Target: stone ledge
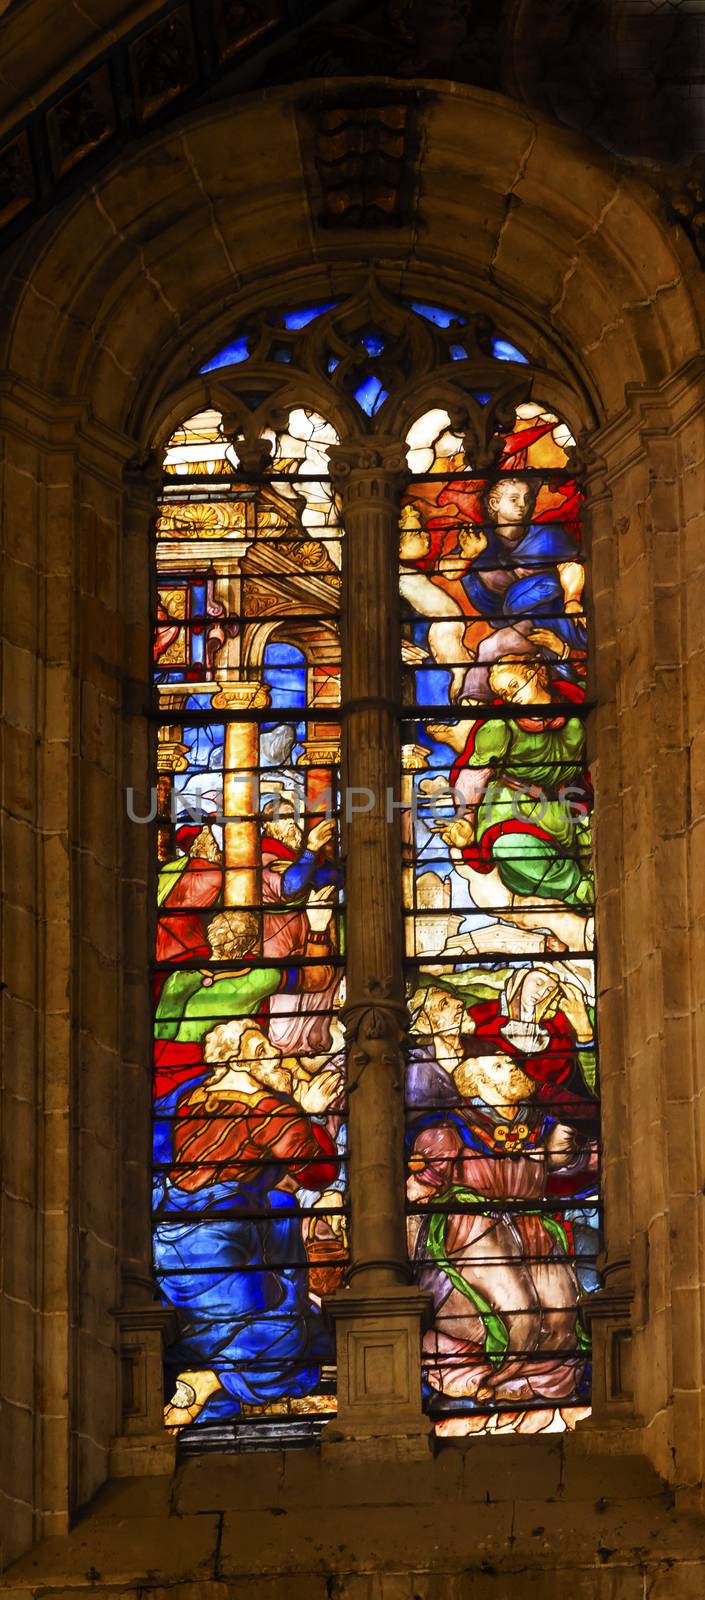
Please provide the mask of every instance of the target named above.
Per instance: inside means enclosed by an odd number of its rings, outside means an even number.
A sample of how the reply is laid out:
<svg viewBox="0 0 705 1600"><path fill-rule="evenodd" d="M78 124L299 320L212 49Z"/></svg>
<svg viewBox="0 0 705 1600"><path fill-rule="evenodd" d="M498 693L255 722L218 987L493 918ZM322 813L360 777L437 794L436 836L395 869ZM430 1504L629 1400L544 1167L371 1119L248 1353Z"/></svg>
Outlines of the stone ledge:
<svg viewBox="0 0 705 1600"><path fill-rule="evenodd" d="M423 1564L411 1565L398 1556L371 1569L373 1557L357 1557L357 1571L351 1569L339 1547L331 1564L300 1567L287 1566L288 1549L279 1541L278 1553L282 1566L275 1574L263 1572L261 1563L250 1571L237 1570L226 1576L198 1576L164 1582L164 1570L156 1578L153 1568L128 1587L105 1572L90 1579L66 1574L58 1584L27 1580L0 1584L0 1600L76 1600L87 1593L99 1600L507 1600L509 1592L519 1600L564 1600L568 1590L571 1600L642 1600L645 1593L652 1600L701 1600L705 1589L705 1558L659 1559L646 1550L614 1552L601 1545L590 1560L579 1556L565 1564L554 1554L545 1560L517 1551L509 1562L475 1554L461 1564L444 1546L447 1527L442 1524L435 1527L436 1542L423 1557ZM161 1557L165 1549L166 1530L162 1524L153 1550Z"/></svg>
<svg viewBox="0 0 705 1600"><path fill-rule="evenodd" d="M480 1503L536 1500L595 1503L599 1500L626 1502L654 1500L664 1495L664 1485L650 1464L639 1455L597 1457L572 1449L573 1440L500 1438L489 1440L470 1440L448 1444L424 1460L389 1463L383 1459L364 1462L321 1457L318 1452L294 1451L259 1456L207 1455L189 1460L179 1469L174 1480L173 1507L179 1513L296 1507L348 1505L394 1506L457 1502ZM100 1508L102 1515L110 1515L110 1496L106 1491Z"/></svg>
<svg viewBox="0 0 705 1600"><path fill-rule="evenodd" d="M701 1525L669 1514L659 1503L576 1507L525 1501L471 1507L464 1516L457 1504L407 1507L313 1508L309 1510L225 1513L218 1573L234 1577L252 1569L274 1577L278 1571L361 1572L372 1570L481 1571L491 1568L508 1577L528 1569L563 1571L565 1587L575 1570L611 1568L615 1571L631 1571L669 1555L676 1564L681 1557L705 1559L705 1536Z"/></svg>
<svg viewBox="0 0 705 1600"><path fill-rule="evenodd" d="M664 1494L645 1497L642 1469L635 1482L636 1498L608 1499L595 1493L601 1484L584 1482L594 1498L566 1502L542 1498L473 1502L446 1478L446 1498L409 1503L351 1504L341 1498L321 1505L313 1478L307 1504L301 1498L302 1483L290 1504L253 1505L224 1515L166 1513L172 1480L127 1481L105 1487L89 1513L68 1536L48 1539L6 1572L0 1600L57 1600L78 1592L120 1600L157 1593L173 1600L211 1600L254 1592L259 1600L271 1590L272 1600L301 1599L308 1581L307 1600L385 1595L428 1600L432 1593L476 1600L488 1579L499 1582L486 1593L505 1600L501 1582L521 1576L521 1599L551 1600L569 1587L572 1599L641 1600L645 1591L655 1600L701 1600L705 1589L705 1526L701 1518L681 1516L667 1507ZM281 1476L281 1456L267 1461L273 1477ZM371 1572L385 1588L364 1589ZM464 1587L471 1573L476 1587ZM245 1471L254 1464L241 1457Z"/></svg>
<svg viewBox="0 0 705 1600"><path fill-rule="evenodd" d="M180 1582L194 1577L214 1575L219 1523L218 1516L206 1515L108 1519L95 1518L88 1515L66 1537L49 1537L7 1570L0 1596L59 1590L69 1587L100 1594L103 1586L119 1589L124 1586Z"/></svg>

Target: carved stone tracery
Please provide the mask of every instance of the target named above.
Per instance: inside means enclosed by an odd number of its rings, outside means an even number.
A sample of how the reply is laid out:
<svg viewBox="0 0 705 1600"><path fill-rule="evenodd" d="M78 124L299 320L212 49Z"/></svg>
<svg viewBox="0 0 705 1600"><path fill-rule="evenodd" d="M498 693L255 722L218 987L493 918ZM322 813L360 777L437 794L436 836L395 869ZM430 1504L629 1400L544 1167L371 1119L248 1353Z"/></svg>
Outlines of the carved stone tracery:
<svg viewBox="0 0 705 1600"><path fill-rule="evenodd" d="M445 407L466 451L466 459L481 471L493 471L501 448L501 434L513 426L516 405L535 396L546 399L539 386L542 369L495 358L492 345L498 335L514 337L512 327L497 328L487 311L459 301L458 316L442 328L418 313L372 270L362 284L301 328L287 329L268 307L258 316L250 313L230 337L247 337L248 359L205 375L212 405L223 409L223 433L233 444L241 471L258 478L271 469L271 446L263 437L265 430L286 431L289 410L300 406L303 393L309 406L334 423L344 441L330 450L330 475L337 493L362 494L364 476L379 473L380 494L399 494L407 467L404 440L408 425L427 409ZM370 377L378 381L383 392L371 416L367 414L355 393ZM277 359L283 340L288 351L286 364ZM545 371L546 391L551 392L551 375ZM372 336L377 341L371 352L365 345ZM440 298L446 306L451 297L447 290Z"/></svg>

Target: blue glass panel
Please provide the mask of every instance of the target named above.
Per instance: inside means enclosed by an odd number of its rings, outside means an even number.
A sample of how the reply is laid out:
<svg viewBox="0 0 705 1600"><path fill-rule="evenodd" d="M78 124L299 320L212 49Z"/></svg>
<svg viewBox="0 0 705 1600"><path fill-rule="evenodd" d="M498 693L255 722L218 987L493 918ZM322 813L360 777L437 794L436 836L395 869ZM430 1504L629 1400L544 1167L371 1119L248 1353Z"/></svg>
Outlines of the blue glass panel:
<svg viewBox="0 0 705 1600"><path fill-rule="evenodd" d="M464 346L458 344L454 344L449 347L449 352L452 360L454 361L467 359L467 352Z"/></svg>
<svg viewBox="0 0 705 1600"><path fill-rule="evenodd" d="M479 404L483 406L489 403L492 398L491 392L483 391L471 391L473 397Z"/></svg>
<svg viewBox="0 0 705 1600"><path fill-rule="evenodd" d="M418 704L426 706L443 705L447 700L449 675L447 671L436 669L422 669L416 672L416 697Z"/></svg>
<svg viewBox="0 0 705 1600"><path fill-rule="evenodd" d="M361 342L365 349L370 356L377 356L381 354L384 348L384 340L380 335L374 334L362 335Z"/></svg>
<svg viewBox="0 0 705 1600"><path fill-rule="evenodd" d="M291 349L287 346L277 346L272 351L272 356L275 361L284 364L289 364L292 360L292 354Z"/></svg>
<svg viewBox="0 0 705 1600"><path fill-rule="evenodd" d="M461 326L465 325L467 319L461 316L456 312L419 302L409 302L412 310L437 326L442 328L446 328L455 323Z"/></svg>
<svg viewBox="0 0 705 1600"><path fill-rule="evenodd" d="M492 353L495 359L506 361L521 362L519 363L528 364L528 358L515 346L506 339L498 338L493 338L492 343Z"/></svg>
<svg viewBox="0 0 705 1600"><path fill-rule="evenodd" d="M222 367L241 363L248 359L249 353L247 336L241 336L226 347L199 370L203 373Z"/></svg>
<svg viewBox="0 0 705 1600"><path fill-rule="evenodd" d="M355 399L368 416L372 416L379 410L388 396L388 392L383 387L380 379L373 375L369 375L354 392Z"/></svg>
<svg viewBox="0 0 705 1600"><path fill-rule="evenodd" d="M327 371L330 376L336 369L340 365L339 358L333 356L329 356L327 364Z"/></svg>
<svg viewBox="0 0 705 1600"><path fill-rule="evenodd" d="M304 653L292 645L280 642L274 642L267 645L264 655L264 680L270 689L272 705L282 708L303 708L306 703L306 667Z"/></svg>
<svg viewBox="0 0 705 1600"><path fill-rule="evenodd" d="M284 327L291 331L302 329L329 310L334 308L339 302L334 301L311 307L299 309L284 314L281 319Z"/></svg>

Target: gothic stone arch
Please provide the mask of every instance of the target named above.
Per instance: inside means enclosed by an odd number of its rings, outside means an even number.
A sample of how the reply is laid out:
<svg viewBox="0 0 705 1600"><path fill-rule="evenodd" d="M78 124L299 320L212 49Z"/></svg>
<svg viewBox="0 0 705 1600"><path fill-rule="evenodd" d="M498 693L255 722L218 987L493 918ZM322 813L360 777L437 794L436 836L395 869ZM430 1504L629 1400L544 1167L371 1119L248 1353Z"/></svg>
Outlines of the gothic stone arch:
<svg viewBox="0 0 705 1600"><path fill-rule="evenodd" d="M150 450L204 393L191 374L241 319L265 304L290 303L359 283L360 263L376 263L390 287L410 293L486 307L537 365L558 373L555 401L588 440L598 710L591 729L597 786L607 1257L593 1449L641 1448L689 1501L703 1478L700 1204L702 1139L696 1065L704 1040L705 808L702 344L703 292L689 248L661 222L654 192L582 143L490 93L417 84L424 134L417 175L421 199L409 225L377 229L322 226L302 149L312 110L306 85L244 98L156 136L12 249L4 264L3 435L6 651L8 1193L4 1226L11 1424L15 1428L12 1555L41 1534L63 1533L111 1470L163 1471L170 1446L157 1440L159 1318L144 1317L147 1132L145 1108L146 832L125 827L122 787L144 788L147 530L157 488ZM144 1383L122 1418L117 1316Z"/></svg>

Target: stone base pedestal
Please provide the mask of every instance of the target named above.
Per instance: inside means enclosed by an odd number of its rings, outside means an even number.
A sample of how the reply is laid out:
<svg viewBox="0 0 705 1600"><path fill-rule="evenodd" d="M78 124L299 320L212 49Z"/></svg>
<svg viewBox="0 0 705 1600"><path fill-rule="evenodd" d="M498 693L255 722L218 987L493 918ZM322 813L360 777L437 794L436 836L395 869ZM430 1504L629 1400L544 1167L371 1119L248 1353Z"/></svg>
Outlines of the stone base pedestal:
<svg viewBox="0 0 705 1600"><path fill-rule="evenodd" d="M584 1299L582 1311L590 1330L592 1345L592 1416L584 1426L586 1430L617 1428L622 1431L629 1422L635 1423L632 1369L632 1336L631 1319L634 1297L634 1282L629 1263L625 1260L602 1263L603 1287Z"/></svg>
<svg viewBox="0 0 705 1600"><path fill-rule="evenodd" d="M145 1304L123 1306L115 1313L119 1328L122 1375L122 1432L111 1442L110 1471L112 1477L164 1474L174 1471L176 1440L163 1428L163 1347L175 1336L175 1317L172 1311L153 1301Z"/></svg>
<svg viewBox="0 0 705 1600"><path fill-rule="evenodd" d="M109 1474L110 1478L156 1476L170 1475L174 1472L176 1461L176 1439L163 1428L159 1433L148 1435L137 1435L127 1434L118 1436L112 1440L110 1449Z"/></svg>
<svg viewBox="0 0 705 1600"><path fill-rule="evenodd" d="M335 1324L338 1374L338 1415L321 1433L322 1455L335 1456L336 1461L347 1454L356 1459L408 1459L428 1457L433 1426L421 1408L421 1338L423 1327L430 1321L431 1299L413 1287L397 1286L364 1293L344 1289L324 1303L326 1311Z"/></svg>

